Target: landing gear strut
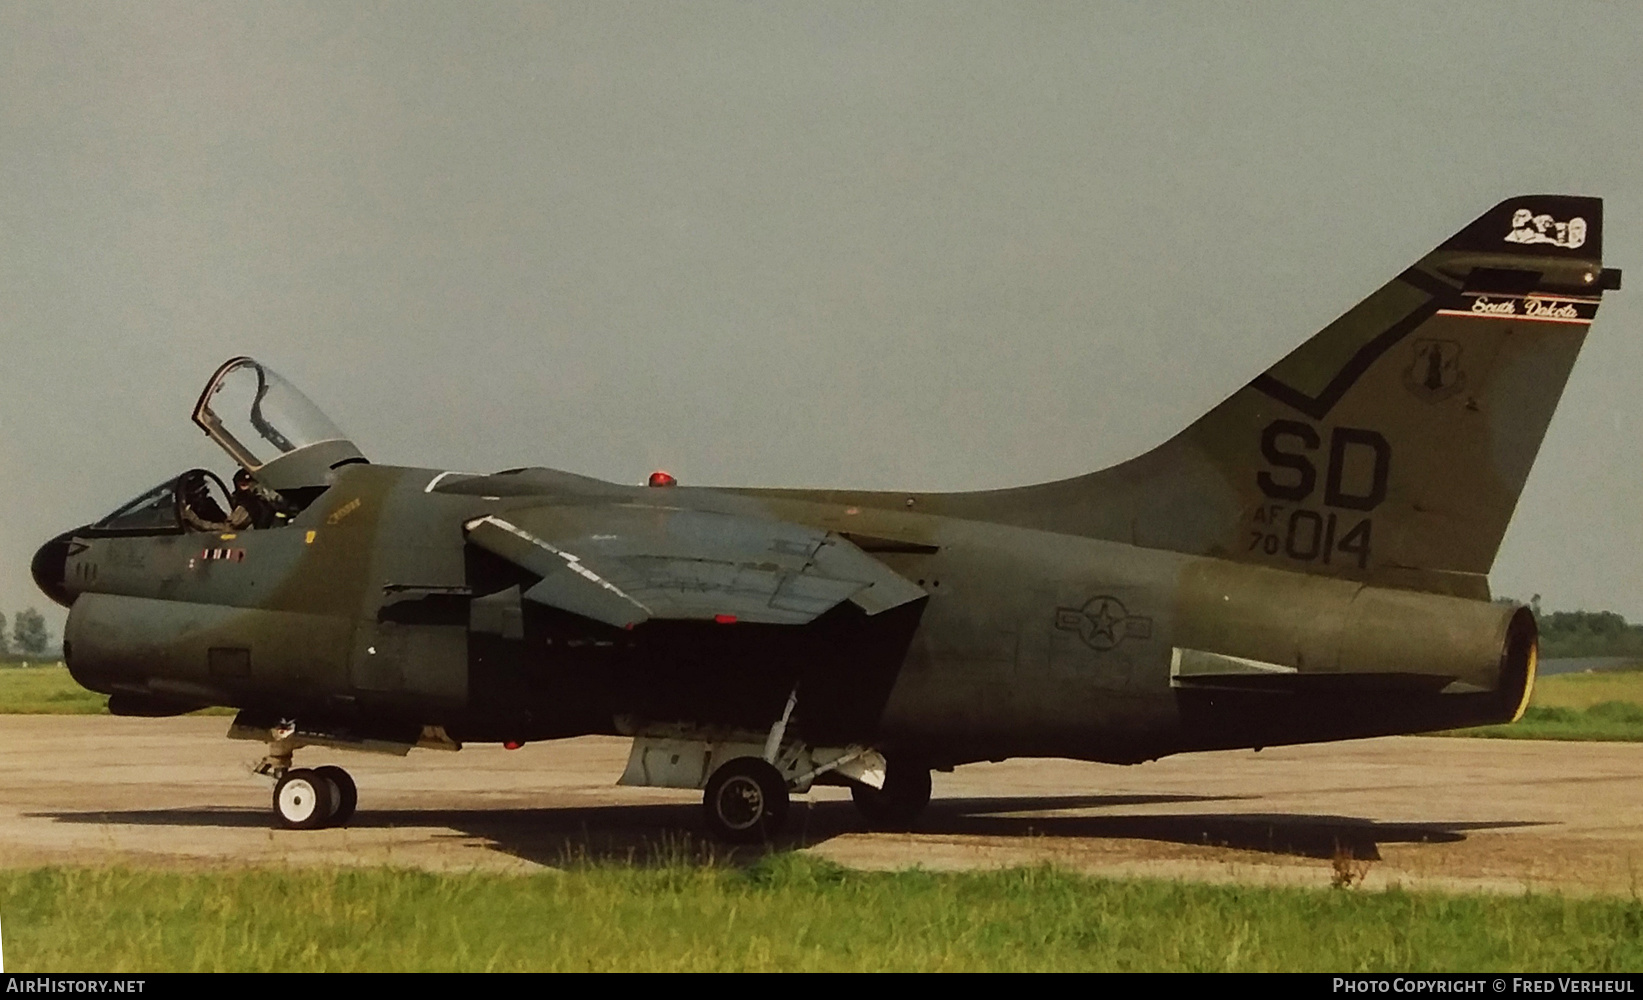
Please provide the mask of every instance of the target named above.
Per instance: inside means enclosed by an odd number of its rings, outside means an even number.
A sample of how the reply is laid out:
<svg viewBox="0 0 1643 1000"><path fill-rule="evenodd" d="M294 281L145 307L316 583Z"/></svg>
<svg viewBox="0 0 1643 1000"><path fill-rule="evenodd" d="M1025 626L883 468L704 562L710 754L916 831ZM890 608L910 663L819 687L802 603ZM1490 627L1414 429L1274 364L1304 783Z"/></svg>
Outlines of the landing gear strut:
<svg viewBox="0 0 1643 1000"><path fill-rule="evenodd" d="M852 783L851 788L852 798L858 810L873 828L885 830L903 830L911 828L928 805L931 795L931 775L927 766L903 756L888 757L883 788L875 789L865 783Z"/></svg>

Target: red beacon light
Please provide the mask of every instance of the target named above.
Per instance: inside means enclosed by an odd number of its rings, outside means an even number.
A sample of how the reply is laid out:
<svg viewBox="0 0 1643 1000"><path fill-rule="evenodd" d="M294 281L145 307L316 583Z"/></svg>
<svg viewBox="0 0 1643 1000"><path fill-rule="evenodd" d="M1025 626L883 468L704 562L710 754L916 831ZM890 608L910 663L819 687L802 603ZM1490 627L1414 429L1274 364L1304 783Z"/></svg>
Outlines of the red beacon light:
<svg viewBox="0 0 1643 1000"><path fill-rule="evenodd" d="M647 481L648 486L654 488L663 488L677 486L677 479L666 471L658 470L650 474Z"/></svg>

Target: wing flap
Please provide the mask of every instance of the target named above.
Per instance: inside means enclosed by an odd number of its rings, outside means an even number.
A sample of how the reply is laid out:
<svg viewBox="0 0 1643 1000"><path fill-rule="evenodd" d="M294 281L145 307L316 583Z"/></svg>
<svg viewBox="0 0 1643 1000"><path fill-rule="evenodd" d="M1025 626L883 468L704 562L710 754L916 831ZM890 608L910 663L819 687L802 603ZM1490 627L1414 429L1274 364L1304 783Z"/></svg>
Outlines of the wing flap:
<svg viewBox="0 0 1643 1000"><path fill-rule="evenodd" d="M924 589L894 572L850 542L834 535L815 553L815 564L821 575L833 578L862 581L865 585L851 596L850 600L871 616L926 596Z"/></svg>
<svg viewBox="0 0 1643 1000"><path fill-rule="evenodd" d="M466 524L468 540L540 576L541 580L523 593L525 598L623 628L631 627L651 617L650 609L615 583L583 564L579 558L507 520L496 516L488 516Z"/></svg>
<svg viewBox="0 0 1643 1000"><path fill-rule="evenodd" d="M465 526L469 541L542 577L522 595L529 600L619 627L631 627L650 618L711 620L728 618L747 623L805 625L848 599L871 616L924 596L924 591L839 536L796 524L719 513L621 504L531 507L476 519Z"/></svg>

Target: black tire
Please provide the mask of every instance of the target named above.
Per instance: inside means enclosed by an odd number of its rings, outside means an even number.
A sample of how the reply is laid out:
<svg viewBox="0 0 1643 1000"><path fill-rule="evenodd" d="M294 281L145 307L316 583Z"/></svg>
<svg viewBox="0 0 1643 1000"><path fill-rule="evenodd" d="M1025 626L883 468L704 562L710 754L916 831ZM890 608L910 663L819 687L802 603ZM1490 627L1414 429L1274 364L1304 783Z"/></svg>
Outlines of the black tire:
<svg viewBox="0 0 1643 1000"><path fill-rule="evenodd" d="M290 769L276 783L273 795L273 806L276 824L282 828L310 830L322 828L327 825L335 811L335 792L329 780L308 769Z"/></svg>
<svg viewBox="0 0 1643 1000"><path fill-rule="evenodd" d="M890 758L887 763L886 776L882 790L857 782L851 785L852 798L858 810L873 829L904 830L913 827L929 803L931 796L931 773L929 768L921 763L903 758Z"/></svg>
<svg viewBox="0 0 1643 1000"><path fill-rule="evenodd" d="M342 826L347 824L355 813L358 799L357 786L349 773L341 767L333 765L326 765L315 769L315 774L331 783L334 790L333 811L327 822L327 826Z"/></svg>
<svg viewBox="0 0 1643 1000"><path fill-rule="evenodd" d="M704 796L704 811L708 828L713 835L729 843L761 843L778 834L788 813L789 798L785 780L774 766L760 758L742 757L729 761L714 772L707 785Z"/></svg>

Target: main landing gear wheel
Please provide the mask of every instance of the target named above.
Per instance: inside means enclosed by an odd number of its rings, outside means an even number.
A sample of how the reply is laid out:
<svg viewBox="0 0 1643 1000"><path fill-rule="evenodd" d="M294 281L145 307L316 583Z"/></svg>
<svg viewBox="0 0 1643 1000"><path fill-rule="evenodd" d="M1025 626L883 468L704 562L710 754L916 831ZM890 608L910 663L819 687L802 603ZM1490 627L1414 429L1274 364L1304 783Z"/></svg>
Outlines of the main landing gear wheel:
<svg viewBox="0 0 1643 1000"><path fill-rule="evenodd" d="M706 787L704 804L707 826L716 837L731 843L759 843L774 837L783 825L789 807L789 798L785 780L773 765L757 757L742 757L731 760L714 772Z"/></svg>
<svg viewBox="0 0 1643 1000"><path fill-rule="evenodd" d="M278 824L284 828L311 830L325 826L335 812L337 792L330 780L309 769L288 770L277 782L273 794L273 807Z"/></svg>
<svg viewBox="0 0 1643 1000"><path fill-rule="evenodd" d="M858 810L874 829L903 830L913 826L928 804L931 796L931 771L920 763L892 757L888 759L883 789L875 789L865 784L855 783L851 785L852 798Z"/></svg>
<svg viewBox="0 0 1643 1000"><path fill-rule="evenodd" d="M329 782L333 787L333 811L326 821L326 826L342 826L348 824L355 812L358 799L357 786L347 771L336 765L325 765L313 770L316 776Z"/></svg>

